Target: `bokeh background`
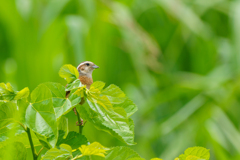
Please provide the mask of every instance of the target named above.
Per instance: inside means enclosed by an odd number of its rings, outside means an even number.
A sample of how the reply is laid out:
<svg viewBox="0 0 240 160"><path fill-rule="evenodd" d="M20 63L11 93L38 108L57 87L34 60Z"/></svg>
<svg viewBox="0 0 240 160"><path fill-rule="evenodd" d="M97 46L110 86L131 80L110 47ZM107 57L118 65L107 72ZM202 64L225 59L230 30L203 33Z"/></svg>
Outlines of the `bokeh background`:
<svg viewBox="0 0 240 160"><path fill-rule="evenodd" d="M65 85L65 81L58 76L58 71L63 64L71 64L76 66L81 62L87 60L92 61L101 68L93 72L94 80L104 81L107 85L114 84L120 86L123 90L138 106L139 110L133 117L135 124L135 140L138 145L130 146L144 158L160 157L166 160L172 160L180 154L187 148L193 146L202 146L211 150L211 160L240 160L240 21L240 1L220 0L1 0L0 5L0 82L10 82L17 90L28 86L31 91L41 83L51 81ZM98 141L108 147L124 144L105 133L97 130L88 122L84 129L84 133L91 142ZM76 119L73 113L69 113L70 123L69 130L78 130L75 125Z"/></svg>

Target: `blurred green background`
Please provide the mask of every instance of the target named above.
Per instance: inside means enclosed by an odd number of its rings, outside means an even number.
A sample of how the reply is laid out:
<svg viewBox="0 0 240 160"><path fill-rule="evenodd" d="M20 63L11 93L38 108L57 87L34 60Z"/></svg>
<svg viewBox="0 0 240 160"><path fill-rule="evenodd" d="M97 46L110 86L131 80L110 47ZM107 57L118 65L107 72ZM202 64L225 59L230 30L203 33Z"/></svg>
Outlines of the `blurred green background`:
<svg viewBox="0 0 240 160"><path fill-rule="evenodd" d="M166 160L172 160L180 154L187 148L193 146L202 146L211 150L211 160L240 160L240 154L240 30L240 1L220 0L74 0L1 0L0 7L0 82L10 82L17 90L28 86L31 91L41 83L51 81L65 85L65 81L58 76L58 71L63 64L70 64L77 66L81 61L89 60L101 67L93 73L94 80L104 81L108 85L113 83L121 87L126 94L138 105L139 110L133 117L135 124L135 140L138 144L131 147L144 158L160 157ZM97 130L88 122L84 129L84 133L90 142L97 141L108 147L124 144L105 133ZM75 124L77 118L69 112L70 124L69 130L78 130Z"/></svg>

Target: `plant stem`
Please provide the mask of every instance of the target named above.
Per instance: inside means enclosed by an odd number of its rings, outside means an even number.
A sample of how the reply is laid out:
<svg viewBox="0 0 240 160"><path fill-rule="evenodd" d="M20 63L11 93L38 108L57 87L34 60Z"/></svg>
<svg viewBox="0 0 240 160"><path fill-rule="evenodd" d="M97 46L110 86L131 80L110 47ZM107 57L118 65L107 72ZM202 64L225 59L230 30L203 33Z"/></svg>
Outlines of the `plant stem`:
<svg viewBox="0 0 240 160"><path fill-rule="evenodd" d="M34 146L31 135L30 130L28 127L26 131L27 132L29 140L29 141L31 148L33 156L33 160L37 160L37 156L38 157L36 153L36 151L34 147Z"/></svg>
<svg viewBox="0 0 240 160"><path fill-rule="evenodd" d="M79 129L79 133L82 134L82 130L83 126L81 123L82 123L81 120L80 115L77 110L76 108L77 117L78 119Z"/></svg>

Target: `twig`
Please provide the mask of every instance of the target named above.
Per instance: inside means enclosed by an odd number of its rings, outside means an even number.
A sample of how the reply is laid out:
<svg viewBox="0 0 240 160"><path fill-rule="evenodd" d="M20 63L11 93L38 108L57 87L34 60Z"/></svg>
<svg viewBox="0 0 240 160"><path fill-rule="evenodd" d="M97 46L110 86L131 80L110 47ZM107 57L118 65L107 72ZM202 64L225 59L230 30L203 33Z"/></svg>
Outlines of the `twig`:
<svg viewBox="0 0 240 160"><path fill-rule="evenodd" d="M37 156L36 151L34 147L34 146L31 135L30 130L28 127L26 131L27 132L29 141L31 148L33 156L33 160L37 160L38 154Z"/></svg>

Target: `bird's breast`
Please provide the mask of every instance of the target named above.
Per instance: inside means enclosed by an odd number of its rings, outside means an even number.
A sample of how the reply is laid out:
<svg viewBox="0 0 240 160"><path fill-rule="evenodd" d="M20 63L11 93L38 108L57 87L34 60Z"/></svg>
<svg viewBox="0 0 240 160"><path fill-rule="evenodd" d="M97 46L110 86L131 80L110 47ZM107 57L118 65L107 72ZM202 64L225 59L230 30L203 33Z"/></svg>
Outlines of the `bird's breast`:
<svg viewBox="0 0 240 160"><path fill-rule="evenodd" d="M85 84L87 88L90 89L90 87L93 82L92 78L90 78L86 76L79 76L79 79L84 86Z"/></svg>

